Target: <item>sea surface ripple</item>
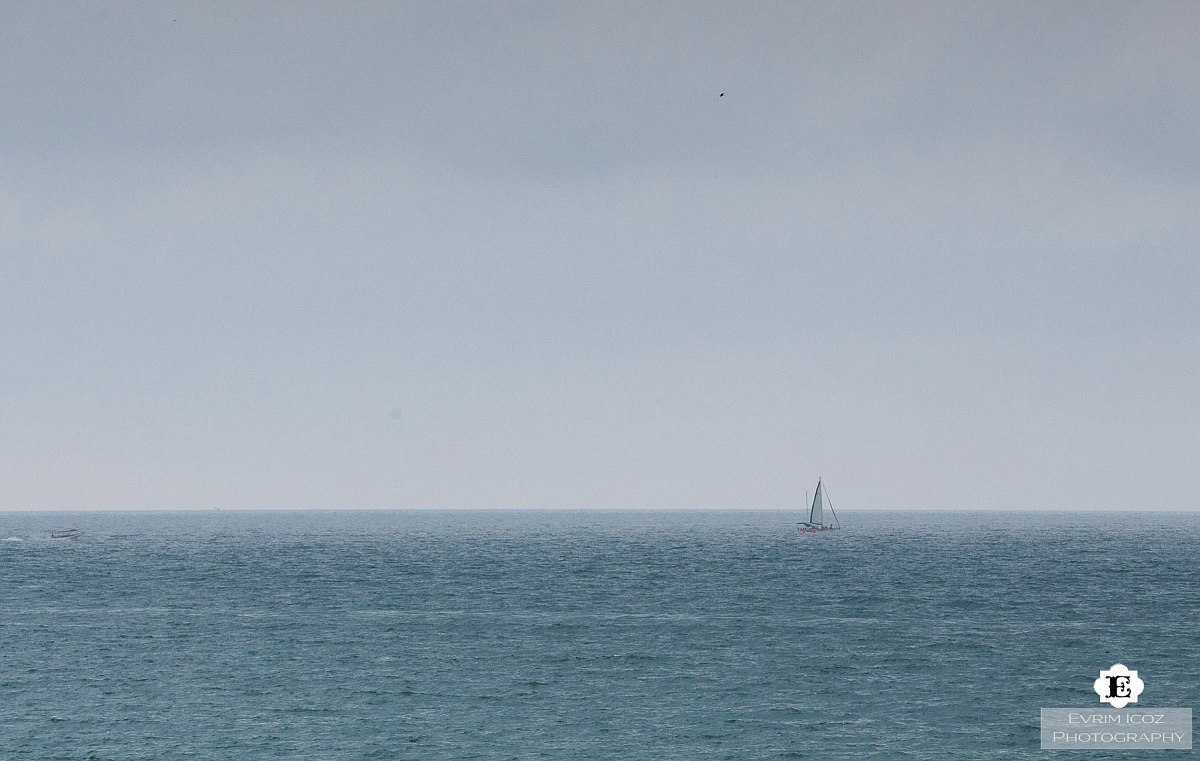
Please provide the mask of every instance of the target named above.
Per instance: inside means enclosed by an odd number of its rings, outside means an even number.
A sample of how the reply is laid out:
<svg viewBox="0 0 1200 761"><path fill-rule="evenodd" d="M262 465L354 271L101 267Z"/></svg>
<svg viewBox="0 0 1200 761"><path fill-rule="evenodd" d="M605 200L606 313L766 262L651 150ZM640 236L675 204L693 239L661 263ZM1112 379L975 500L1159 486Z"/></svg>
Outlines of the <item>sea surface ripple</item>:
<svg viewBox="0 0 1200 761"><path fill-rule="evenodd" d="M1138 670L1147 687L1138 706L1193 707L1200 703L1200 514L1009 513L841 512L845 530L812 536L796 532L797 514L781 511L376 511L0 514L0 547L0 748L11 759L926 759L1028 759L1074 755L1038 750L1039 707L1100 706L1090 682L1116 661ZM50 531L67 524L83 530L79 540L50 540ZM1125 758L1092 751L1088 758Z"/></svg>

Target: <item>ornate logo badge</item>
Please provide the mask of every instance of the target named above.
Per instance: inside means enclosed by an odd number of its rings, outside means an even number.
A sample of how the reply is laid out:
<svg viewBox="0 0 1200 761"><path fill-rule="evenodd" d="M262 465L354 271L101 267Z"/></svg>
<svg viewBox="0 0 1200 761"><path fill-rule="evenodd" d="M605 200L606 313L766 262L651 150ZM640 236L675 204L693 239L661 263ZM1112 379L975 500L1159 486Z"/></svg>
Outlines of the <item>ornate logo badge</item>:
<svg viewBox="0 0 1200 761"><path fill-rule="evenodd" d="M1093 686L1101 701L1109 703L1115 708L1124 708L1128 703L1138 703L1138 697L1144 688L1144 682L1139 678L1137 670L1130 670L1123 664L1117 663L1107 670L1100 671L1100 677L1094 682Z"/></svg>

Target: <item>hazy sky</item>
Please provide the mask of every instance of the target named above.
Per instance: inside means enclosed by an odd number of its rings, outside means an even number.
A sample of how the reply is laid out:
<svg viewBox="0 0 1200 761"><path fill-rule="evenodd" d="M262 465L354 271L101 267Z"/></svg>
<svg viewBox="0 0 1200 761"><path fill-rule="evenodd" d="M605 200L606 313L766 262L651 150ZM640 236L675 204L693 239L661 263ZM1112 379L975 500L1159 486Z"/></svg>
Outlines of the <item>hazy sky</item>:
<svg viewBox="0 0 1200 761"><path fill-rule="evenodd" d="M238 3L3 3L0 19L0 508L401 507L797 507L822 474L837 508L1200 508L1200 7L1196 2L828 3L506 2Z"/></svg>

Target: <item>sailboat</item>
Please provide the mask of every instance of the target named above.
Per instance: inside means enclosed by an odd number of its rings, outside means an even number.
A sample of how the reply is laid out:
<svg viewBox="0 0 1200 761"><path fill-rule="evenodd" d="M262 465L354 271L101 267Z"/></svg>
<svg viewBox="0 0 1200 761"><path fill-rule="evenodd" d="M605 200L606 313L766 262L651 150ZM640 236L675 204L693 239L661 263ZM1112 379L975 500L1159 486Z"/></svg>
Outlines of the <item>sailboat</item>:
<svg viewBox="0 0 1200 761"><path fill-rule="evenodd" d="M819 478L818 485L810 509L808 521L799 523L800 531L805 533L841 529L840 523L824 491L822 482ZM832 521L826 523L824 513L825 507L827 502L829 511Z"/></svg>

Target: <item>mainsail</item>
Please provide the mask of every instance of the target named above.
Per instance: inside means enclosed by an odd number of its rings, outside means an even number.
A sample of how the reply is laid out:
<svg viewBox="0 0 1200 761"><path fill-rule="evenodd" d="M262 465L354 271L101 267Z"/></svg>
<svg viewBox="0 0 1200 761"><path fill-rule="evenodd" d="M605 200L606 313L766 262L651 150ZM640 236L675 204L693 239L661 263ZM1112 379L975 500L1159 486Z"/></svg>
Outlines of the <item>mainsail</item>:
<svg viewBox="0 0 1200 761"><path fill-rule="evenodd" d="M811 508L809 523L813 525L821 525L824 523L823 518L823 495L821 482L819 481L815 494Z"/></svg>

